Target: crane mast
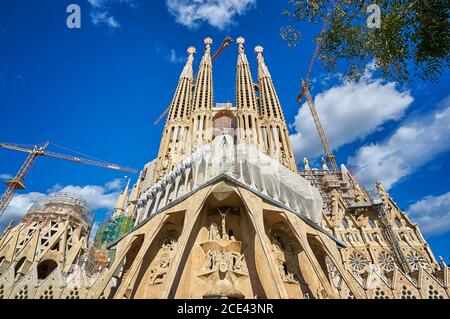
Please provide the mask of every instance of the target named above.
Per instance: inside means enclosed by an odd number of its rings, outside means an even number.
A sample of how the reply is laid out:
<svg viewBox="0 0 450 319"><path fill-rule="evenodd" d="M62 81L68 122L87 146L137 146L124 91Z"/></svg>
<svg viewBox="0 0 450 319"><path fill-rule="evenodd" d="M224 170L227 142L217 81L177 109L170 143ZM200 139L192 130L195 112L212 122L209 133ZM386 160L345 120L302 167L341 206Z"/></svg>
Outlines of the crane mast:
<svg viewBox="0 0 450 319"><path fill-rule="evenodd" d="M34 146L33 148L23 147L12 144L0 143L0 148L3 148L17 151L27 153L29 154L25 161L14 178L5 182L8 187L0 199L0 219L17 191L25 189L24 180L38 157L43 156L55 158L93 166L103 167L110 169L119 170L134 174L139 172L137 170L112 164L76 157L72 157L67 155L50 152L45 151L50 143L51 142L46 142L42 147Z"/></svg>
<svg viewBox="0 0 450 319"><path fill-rule="evenodd" d="M314 102L310 93L310 83L306 80L302 80L302 92L305 94L307 102L317 130L326 155L327 159L331 166L333 171L337 173L339 172L336 162L335 157L330 146L329 142L322 125L316 109Z"/></svg>
<svg viewBox="0 0 450 319"><path fill-rule="evenodd" d="M301 90L298 95L297 99L297 103L301 106L303 93L305 94L308 105L321 141L327 160L331 166L332 170L336 173L339 172L333 152L320 120L313 100L310 91L311 84L308 80L313 68L315 61L320 50L320 44L321 43L317 42L305 79L306 80L302 80L302 86ZM323 24L320 34L321 35L325 32L329 17L329 12Z"/></svg>

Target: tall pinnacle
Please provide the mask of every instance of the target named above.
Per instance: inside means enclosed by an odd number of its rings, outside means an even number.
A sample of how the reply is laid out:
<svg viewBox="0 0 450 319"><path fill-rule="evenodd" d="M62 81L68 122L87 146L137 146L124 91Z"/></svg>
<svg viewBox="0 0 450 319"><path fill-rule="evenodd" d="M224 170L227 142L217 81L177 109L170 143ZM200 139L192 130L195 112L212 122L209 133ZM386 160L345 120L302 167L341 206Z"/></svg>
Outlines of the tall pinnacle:
<svg viewBox="0 0 450 319"><path fill-rule="evenodd" d="M193 67L194 55L197 50L193 47L187 48L188 57L186 63L180 75L179 81L170 106L168 118L165 126L158 156L158 161L156 171L153 182L155 182L167 173L171 166L179 162L190 152L189 137L190 136L188 119L192 110L192 91L194 84Z"/></svg>
<svg viewBox="0 0 450 319"><path fill-rule="evenodd" d="M197 81L194 94L193 113L202 109L207 110L211 110L213 106L213 90L212 67L211 57L210 55L211 49L211 45L213 42L211 38L207 37L204 41L205 47L205 51L201 61L200 68L198 74Z"/></svg>
<svg viewBox="0 0 450 319"><path fill-rule="evenodd" d="M238 56L236 78L236 103L237 111L238 133L239 142L242 142L250 144L260 144L258 125L259 127L257 107L257 101L252 78L250 68L244 49L245 38L239 37L236 41L238 45Z"/></svg>
<svg viewBox="0 0 450 319"><path fill-rule="evenodd" d="M236 105L238 109L251 109L257 111L256 96L253 86L253 82L249 65L247 58L245 54L244 48L245 38L239 37L236 41L238 44L238 57L236 79Z"/></svg>
<svg viewBox="0 0 450 319"><path fill-rule="evenodd" d="M208 37L204 39L205 49L205 51L202 59L201 64L206 63L210 65L212 64L211 59L211 45L213 42L213 40L209 37Z"/></svg>
<svg viewBox="0 0 450 319"><path fill-rule="evenodd" d="M187 50L187 51L189 55L185 66L180 76L180 79L183 78L193 79L193 68L194 54L196 53L196 49L193 47L189 47Z"/></svg>
<svg viewBox="0 0 450 319"><path fill-rule="evenodd" d="M192 145L194 149L201 145L210 141L212 137L212 121L210 112L212 111L213 107L214 94L213 89L212 64L210 53L211 51L211 45L213 42L211 38L207 37L204 41L205 47L205 51L201 61L194 92L191 116L193 132L192 137Z"/></svg>
<svg viewBox="0 0 450 319"><path fill-rule="evenodd" d="M177 88L170 107L170 111L168 119L168 123L173 120L180 118L187 118L189 114L191 105L191 93L193 82L193 68L194 54L196 53L196 49L193 47L189 47L187 51L189 55L186 64L183 69L180 78Z"/></svg>
<svg viewBox="0 0 450 319"><path fill-rule="evenodd" d="M116 204L114 209L114 213L113 218L119 217L125 213L126 207L128 202L129 188L130 183L130 179L129 178L126 186L124 190L119 197Z"/></svg>
<svg viewBox="0 0 450 319"><path fill-rule="evenodd" d="M294 171L298 170L297 169L291 143L288 132L281 105L270 74L265 62L262 54L264 50L262 46L255 46L255 53L257 54L258 66L258 84L260 95L260 110L262 121L262 133L264 144L266 151L271 157L276 158L284 165Z"/></svg>
<svg viewBox="0 0 450 319"><path fill-rule="evenodd" d="M245 54L244 47L245 40L243 37L239 37L236 41L236 42L238 45L238 54L239 52L238 59L238 65L242 63L247 64L249 63Z"/></svg>
<svg viewBox="0 0 450 319"><path fill-rule="evenodd" d="M255 47L255 52L257 53L258 69L258 78L267 77L271 77L271 76L265 63L264 58L262 54L264 50L264 48L263 47L258 45L258 46Z"/></svg>

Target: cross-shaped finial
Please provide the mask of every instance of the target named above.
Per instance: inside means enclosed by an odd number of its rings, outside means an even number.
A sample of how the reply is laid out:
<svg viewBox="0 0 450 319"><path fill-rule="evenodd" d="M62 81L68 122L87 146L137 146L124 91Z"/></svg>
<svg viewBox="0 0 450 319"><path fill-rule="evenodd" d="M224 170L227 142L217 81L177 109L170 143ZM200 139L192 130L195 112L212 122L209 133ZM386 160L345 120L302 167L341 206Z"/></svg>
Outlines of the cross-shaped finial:
<svg viewBox="0 0 450 319"><path fill-rule="evenodd" d="M255 47L255 52L259 54L261 54L264 50L265 49L261 46L259 45Z"/></svg>
<svg viewBox="0 0 450 319"><path fill-rule="evenodd" d="M211 48L210 47L213 42L213 40L209 37L208 37L204 39L204 43L206 47L205 50L206 52L210 52L211 50Z"/></svg>
<svg viewBox="0 0 450 319"><path fill-rule="evenodd" d="M192 55L196 53L196 48L191 46L191 47L188 48L187 51L189 55Z"/></svg>

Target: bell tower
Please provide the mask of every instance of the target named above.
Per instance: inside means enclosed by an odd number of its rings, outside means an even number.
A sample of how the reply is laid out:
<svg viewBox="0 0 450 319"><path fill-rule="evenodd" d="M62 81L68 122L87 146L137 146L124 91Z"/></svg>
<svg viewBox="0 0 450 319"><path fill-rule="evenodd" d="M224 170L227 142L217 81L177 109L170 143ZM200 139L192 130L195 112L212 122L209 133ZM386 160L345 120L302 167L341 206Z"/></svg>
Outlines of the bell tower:
<svg viewBox="0 0 450 319"><path fill-rule="evenodd" d="M260 104L261 126L260 126L265 153L277 160L290 169L295 172L297 171L296 163L283 112L270 74L265 62L262 54L264 50L262 46L256 46L255 51L257 55L258 65L258 84L260 95L259 100Z"/></svg>
<svg viewBox="0 0 450 319"><path fill-rule="evenodd" d="M212 59L211 61L211 49L212 39L208 37L204 40L205 48L204 54L201 61L194 92L191 117L192 129L191 143L193 151L202 145L210 143L212 139L212 123L213 95Z"/></svg>
<svg viewBox="0 0 450 319"><path fill-rule="evenodd" d="M175 165L179 163L190 154L191 150L190 137L190 124L189 120L190 116L192 101L192 92L194 83L193 68L194 55L197 50L193 47L187 48L188 58L179 79L179 82L172 101L170 107L169 115L165 126L156 165L156 171L153 180L154 183L170 171Z"/></svg>
<svg viewBox="0 0 450 319"><path fill-rule="evenodd" d="M236 41L238 45L238 56L236 78L236 101L237 115L236 113L238 128L238 142L241 143L259 145L260 141L259 132L258 128L259 124L257 102L255 91L252 78L249 64L244 49L245 38L239 37Z"/></svg>

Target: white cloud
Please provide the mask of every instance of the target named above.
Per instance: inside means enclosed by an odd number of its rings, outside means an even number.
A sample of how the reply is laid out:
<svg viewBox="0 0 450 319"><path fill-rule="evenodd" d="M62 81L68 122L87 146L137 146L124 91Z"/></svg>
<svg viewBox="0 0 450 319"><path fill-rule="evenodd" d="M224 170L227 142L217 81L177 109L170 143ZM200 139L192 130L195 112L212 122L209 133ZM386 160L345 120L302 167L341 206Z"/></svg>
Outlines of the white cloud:
<svg viewBox="0 0 450 319"><path fill-rule="evenodd" d="M404 115L404 111L410 106L413 101L409 91L401 92L397 90L394 83L385 83L377 79L373 79L371 73L367 72L360 82L346 81L339 85L329 89L315 97L314 102L321 121L331 145L335 149L359 139L363 139L381 127L385 123L391 120L398 120ZM323 149L307 103L305 102L299 110L294 123L295 133L290 136L297 159L305 157L314 157L323 154Z"/></svg>
<svg viewBox="0 0 450 319"><path fill-rule="evenodd" d="M137 8L140 3L136 0L86 0L92 5L91 17L93 24L97 26L101 25L105 25L112 29L120 28L120 24L117 20L111 13L111 7L114 5L124 5L128 6L132 8Z"/></svg>
<svg viewBox="0 0 450 319"><path fill-rule="evenodd" d="M120 192L123 188L125 180L124 178L117 178L105 184L106 189L109 190L120 190Z"/></svg>
<svg viewBox="0 0 450 319"><path fill-rule="evenodd" d="M235 23L234 19L236 15L241 16L256 5L256 0L167 0L166 3L168 10L175 18L176 22L193 29L198 27L202 22L206 22L210 25L221 30L230 25Z"/></svg>
<svg viewBox="0 0 450 319"><path fill-rule="evenodd" d="M45 196L59 192L70 193L81 196L87 203L88 207L92 210L105 209L112 209L114 206L120 194L121 180L117 179L109 182L104 185L90 185L82 186L70 185L62 187L61 185L57 184L48 190L47 194L35 192L24 194L17 194L12 200L5 213L0 219L0 231L12 220L18 222L26 213L35 201L45 197Z"/></svg>
<svg viewBox="0 0 450 319"><path fill-rule="evenodd" d="M404 122L389 138L382 142L368 145L362 147L357 151L355 156L349 158L349 163L356 168L358 176L364 185L368 185L377 180L381 180L386 188L388 189L403 177L407 176L439 155L450 150L450 143L447 142L450 135L450 96L441 103L446 106L427 117L419 117Z"/></svg>
<svg viewBox="0 0 450 319"><path fill-rule="evenodd" d="M439 196L428 196L410 206L407 212L410 218L414 221L418 223L424 234L431 235L439 235L450 231L450 192Z"/></svg>
<svg viewBox="0 0 450 319"><path fill-rule="evenodd" d="M3 216L0 219L0 230L4 229L5 225L6 227L12 219L16 224L20 220L22 216L26 214L26 212L30 209L34 202L46 196L42 193L34 192L24 194L17 194L11 201Z"/></svg>
<svg viewBox="0 0 450 319"><path fill-rule="evenodd" d="M0 180L5 180L12 179L13 177L12 175L8 174L0 174Z"/></svg>
<svg viewBox="0 0 450 319"><path fill-rule="evenodd" d="M70 185L62 188L58 192L75 194L80 196L86 201L89 208L93 210L105 208L113 208L115 204L120 193L118 191L112 192L105 186L92 185L82 186L78 186Z"/></svg>
<svg viewBox="0 0 450 319"><path fill-rule="evenodd" d="M95 12L95 11L91 13L91 15L92 21L95 26L104 24L113 29L119 28L121 26L113 16L110 16L108 12Z"/></svg>
<svg viewBox="0 0 450 319"><path fill-rule="evenodd" d="M173 49L171 49L169 54L166 56L166 60L173 64L177 64L182 63L186 61L186 58L180 57L178 57L175 50Z"/></svg>

